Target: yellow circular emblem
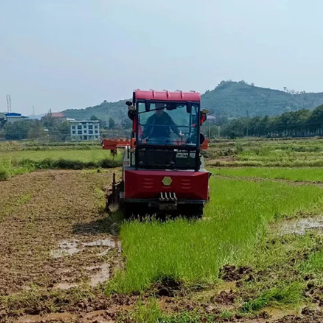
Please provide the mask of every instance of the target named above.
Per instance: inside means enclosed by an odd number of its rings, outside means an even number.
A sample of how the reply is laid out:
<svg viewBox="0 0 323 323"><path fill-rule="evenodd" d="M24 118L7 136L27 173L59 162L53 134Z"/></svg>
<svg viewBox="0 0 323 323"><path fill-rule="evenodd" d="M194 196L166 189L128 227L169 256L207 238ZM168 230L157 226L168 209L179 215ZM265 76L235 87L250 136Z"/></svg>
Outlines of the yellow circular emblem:
<svg viewBox="0 0 323 323"><path fill-rule="evenodd" d="M172 181L171 177L166 176L166 177L163 178L162 182L164 186L170 186L172 182Z"/></svg>

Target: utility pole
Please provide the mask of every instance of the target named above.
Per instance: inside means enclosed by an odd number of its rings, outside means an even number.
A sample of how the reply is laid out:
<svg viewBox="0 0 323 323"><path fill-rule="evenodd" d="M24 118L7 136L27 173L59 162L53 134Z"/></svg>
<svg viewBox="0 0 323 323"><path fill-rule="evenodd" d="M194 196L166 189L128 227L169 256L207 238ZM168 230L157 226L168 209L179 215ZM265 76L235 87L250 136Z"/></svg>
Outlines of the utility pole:
<svg viewBox="0 0 323 323"><path fill-rule="evenodd" d="M7 112L10 113L11 113L11 96L10 95L6 95L7 105Z"/></svg>
<svg viewBox="0 0 323 323"><path fill-rule="evenodd" d="M35 109L33 104L32 109L33 116L35 116Z"/></svg>

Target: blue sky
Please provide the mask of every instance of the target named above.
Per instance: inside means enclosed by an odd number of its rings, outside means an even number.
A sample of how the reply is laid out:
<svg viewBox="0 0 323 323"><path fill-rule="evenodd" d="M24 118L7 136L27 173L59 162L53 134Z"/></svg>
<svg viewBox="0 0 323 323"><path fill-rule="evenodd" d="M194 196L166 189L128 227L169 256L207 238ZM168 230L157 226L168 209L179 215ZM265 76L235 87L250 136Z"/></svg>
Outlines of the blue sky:
<svg viewBox="0 0 323 323"><path fill-rule="evenodd" d="M6 111L6 94L11 94L12 110L31 115L33 105L36 113L43 113L49 110L60 111L69 108L82 108L98 104L104 100L113 101L130 97L134 88L144 89L195 90L202 92L213 88L222 80L245 80L256 85L278 89L288 88L300 91L323 92L323 83L321 74L323 70L323 22L322 18L323 1L317 0L136 0L0 0L0 111Z"/></svg>

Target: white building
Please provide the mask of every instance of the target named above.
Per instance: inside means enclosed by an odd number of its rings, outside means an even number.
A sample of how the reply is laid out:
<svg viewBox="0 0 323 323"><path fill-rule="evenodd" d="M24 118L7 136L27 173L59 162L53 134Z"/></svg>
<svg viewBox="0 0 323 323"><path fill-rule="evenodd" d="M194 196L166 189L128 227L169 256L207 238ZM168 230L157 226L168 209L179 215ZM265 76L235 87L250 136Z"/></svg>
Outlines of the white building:
<svg viewBox="0 0 323 323"><path fill-rule="evenodd" d="M19 113L7 113L6 112L5 117L6 122L11 123L13 123L17 121L21 121L29 118L26 118L28 117L23 116Z"/></svg>
<svg viewBox="0 0 323 323"><path fill-rule="evenodd" d="M70 121L70 129L71 139L74 140L98 140L100 137L100 125L98 120L97 120L89 121Z"/></svg>

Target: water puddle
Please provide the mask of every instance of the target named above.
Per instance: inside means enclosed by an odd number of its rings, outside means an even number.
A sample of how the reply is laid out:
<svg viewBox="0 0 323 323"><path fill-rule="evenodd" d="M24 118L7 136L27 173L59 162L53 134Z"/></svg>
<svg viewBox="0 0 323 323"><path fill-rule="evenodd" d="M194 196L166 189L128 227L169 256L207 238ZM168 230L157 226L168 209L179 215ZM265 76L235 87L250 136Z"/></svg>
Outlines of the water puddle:
<svg viewBox="0 0 323 323"><path fill-rule="evenodd" d="M76 253L82 250L78 248L78 242L79 241L75 240L70 241L64 240L59 243L59 249L53 250L50 252L50 256L53 258L60 258L66 256L66 255L71 256Z"/></svg>
<svg viewBox="0 0 323 323"><path fill-rule="evenodd" d="M71 256L90 247L108 247L107 249L97 254L99 256L103 256L108 254L109 250L113 249L117 249L120 254L122 250L121 247L121 243L117 237L110 237L105 239L99 239L94 241L88 242L84 242L80 243L78 240L74 240L68 241L69 240L64 240L59 243L59 248L54 250L50 251L50 256L53 258L61 258L65 256Z"/></svg>
<svg viewBox="0 0 323 323"><path fill-rule="evenodd" d="M106 246L112 248L118 249L119 252L121 252L121 244L119 240L116 237L114 238L100 239L98 240L86 243L82 243L83 246L88 247L95 247Z"/></svg>
<svg viewBox="0 0 323 323"><path fill-rule="evenodd" d="M59 242L58 249L52 250L49 255L53 258L60 258L68 256L72 256L80 252L80 259L84 265L76 268L73 266L59 268L55 268L60 277L59 280L53 287L54 290L67 290L78 287L80 285L75 282L75 278L81 273L86 277L90 286L94 288L98 286L99 284L107 282L110 278L111 264L104 262L103 264L100 260L100 257L109 255L109 252L113 249L121 253L121 243L117 237L112 236L105 238L92 241L66 240ZM98 261L94 261L94 265L85 267L89 264L86 260L94 257L97 257ZM88 253L84 252L88 249Z"/></svg>
<svg viewBox="0 0 323 323"><path fill-rule="evenodd" d="M109 280L110 276L110 265L106 263L104 263L103 265L97 266L86 267L87 270L91 271L91 273L89 273L90 281L90 285L91 287L95 287L101 283L103 283Z"/></svg>
<svg viewBox="0 0 323 323"><path fill-rule="evenodd" d="M295 219L289 220L283 223L282 224L279 229L279 232L281 235L292 234L304 235L305 234L307 230L314 229L318 229L323 228L323 218L321 217L317 217L315 218Z"/></svg>

